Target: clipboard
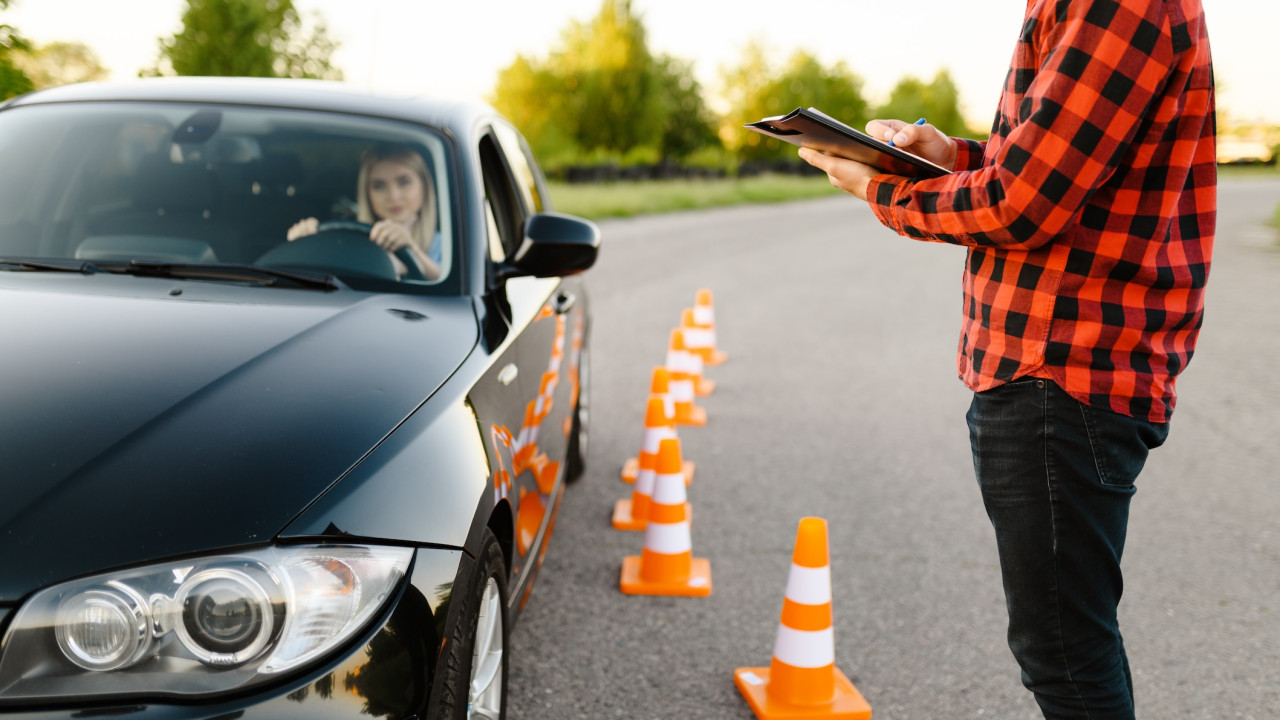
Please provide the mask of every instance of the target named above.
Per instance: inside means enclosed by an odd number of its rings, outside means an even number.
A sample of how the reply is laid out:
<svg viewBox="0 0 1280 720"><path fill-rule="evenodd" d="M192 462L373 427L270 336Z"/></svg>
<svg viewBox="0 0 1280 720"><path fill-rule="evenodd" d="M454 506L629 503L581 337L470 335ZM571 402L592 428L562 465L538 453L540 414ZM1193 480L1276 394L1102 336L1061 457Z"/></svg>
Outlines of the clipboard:
<svg viewBox="0 0 1280 720"><path fill-rule="evenodd" d="M927 178L948 175L950 171L932 162L876 139L811 107L797 109L784 116L769 117L743 126L749 129L797 146L808 146L829 154L864 163L891 174Z"/></svg>

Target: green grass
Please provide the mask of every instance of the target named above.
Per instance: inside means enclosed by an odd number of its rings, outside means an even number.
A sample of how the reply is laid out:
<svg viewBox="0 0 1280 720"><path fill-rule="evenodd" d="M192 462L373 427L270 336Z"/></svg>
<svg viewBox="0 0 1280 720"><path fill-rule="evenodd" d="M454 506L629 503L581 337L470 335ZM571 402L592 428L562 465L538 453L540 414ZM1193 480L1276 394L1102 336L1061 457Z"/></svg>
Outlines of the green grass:
<svg viewBox="0 0 1280 720"><path fill-rule="evenodd" d="M592 219L620 217L750 203L773 202L828 196L838 193L824 176L767 175L742 179L646 181L624 181L600 184L570 184L559 182L550 182L550 193L556 210Z"/></svg>
<svg viewBox="0 0 1280 720"><path fill-rule="evenodd" d="M831 186L825 176L765 175L745 179L643 181L624 181L600 184L571 184L560 182L550 182L550 192L557 211L594 219L621 217L740 204L784 201L828 196L840 192ZM1223 166L1219 168L1219 177L1236 178L1263 178L1280 176L1280 166ZM1273 216L1274 225L1280 229L1280 205Z"/></svg>
<svg viewBox="0 0 1280 720"><path fill-rule="evenodd" d="M1275 165L1218 165L1218 174L1220 178L1271 178L1280 177L1280 164Z"/></svg>

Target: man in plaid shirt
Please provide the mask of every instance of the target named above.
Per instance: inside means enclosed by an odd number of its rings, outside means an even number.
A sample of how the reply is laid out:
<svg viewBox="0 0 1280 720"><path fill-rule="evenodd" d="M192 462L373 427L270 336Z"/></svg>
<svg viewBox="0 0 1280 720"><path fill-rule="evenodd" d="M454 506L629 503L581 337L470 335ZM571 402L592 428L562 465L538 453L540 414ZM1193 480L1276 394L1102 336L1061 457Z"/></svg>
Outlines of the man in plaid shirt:
<svg viewBox="0 0 1280 720"><path fill-rule="evenodd" d="M1200 0L1030 0L989 140L984 143L948 138L931 126L872 120L866 131L955 171L945 177L919 180L885 174L867 165L802 148L800 157L828 173L832 184L868 202L879 219L902 236L969 247L958 363L961 379L976 392L968 416L976 475L996 534L1010 619L1009 644L1046 718L1134 718L1133 689L1116 613L1122 590L1120 564L1134 482L1150 450L1164 441L1175 402L1175 379L1191 358L1201 321L1215 225L1216 195L1214 92L1210 50Z"/></svg>

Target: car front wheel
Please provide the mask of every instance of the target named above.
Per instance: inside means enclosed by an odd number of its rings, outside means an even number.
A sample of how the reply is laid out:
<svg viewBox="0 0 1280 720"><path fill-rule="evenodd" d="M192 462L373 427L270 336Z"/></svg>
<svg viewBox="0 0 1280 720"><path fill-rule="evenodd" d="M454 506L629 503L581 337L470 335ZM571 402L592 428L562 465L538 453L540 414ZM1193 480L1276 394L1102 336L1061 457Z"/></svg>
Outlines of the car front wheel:
<svg viewBox="0 0 1280 720"><path fill-rule="evenodd" d="M444 719L502 720L505 716L508 629L506 570L501 548L493 532L486 528L471 580L464 594L453 597L465 603L450 641L444 668L444 685L438 717Z"/></svg>

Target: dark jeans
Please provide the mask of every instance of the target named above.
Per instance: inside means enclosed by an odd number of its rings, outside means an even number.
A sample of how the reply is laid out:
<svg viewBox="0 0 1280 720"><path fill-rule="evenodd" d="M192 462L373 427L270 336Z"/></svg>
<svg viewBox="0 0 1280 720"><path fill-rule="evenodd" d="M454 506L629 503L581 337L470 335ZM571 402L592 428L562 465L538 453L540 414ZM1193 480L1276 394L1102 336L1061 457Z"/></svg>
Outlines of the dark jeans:
<svg viewBox="0 0 1280 720"><path fill-rule="evenodd" d="M1134 719L1132 682L1116 615L1123 587L1120 565L1134 483L1150 451L1165 440L1169 427L1084 405L1047 380L1025 378L975 395L967 416L976 475L996 537L1009 616L1008 643L1022 669L1023 684L1033 692L1046 719Z"/></svg>

